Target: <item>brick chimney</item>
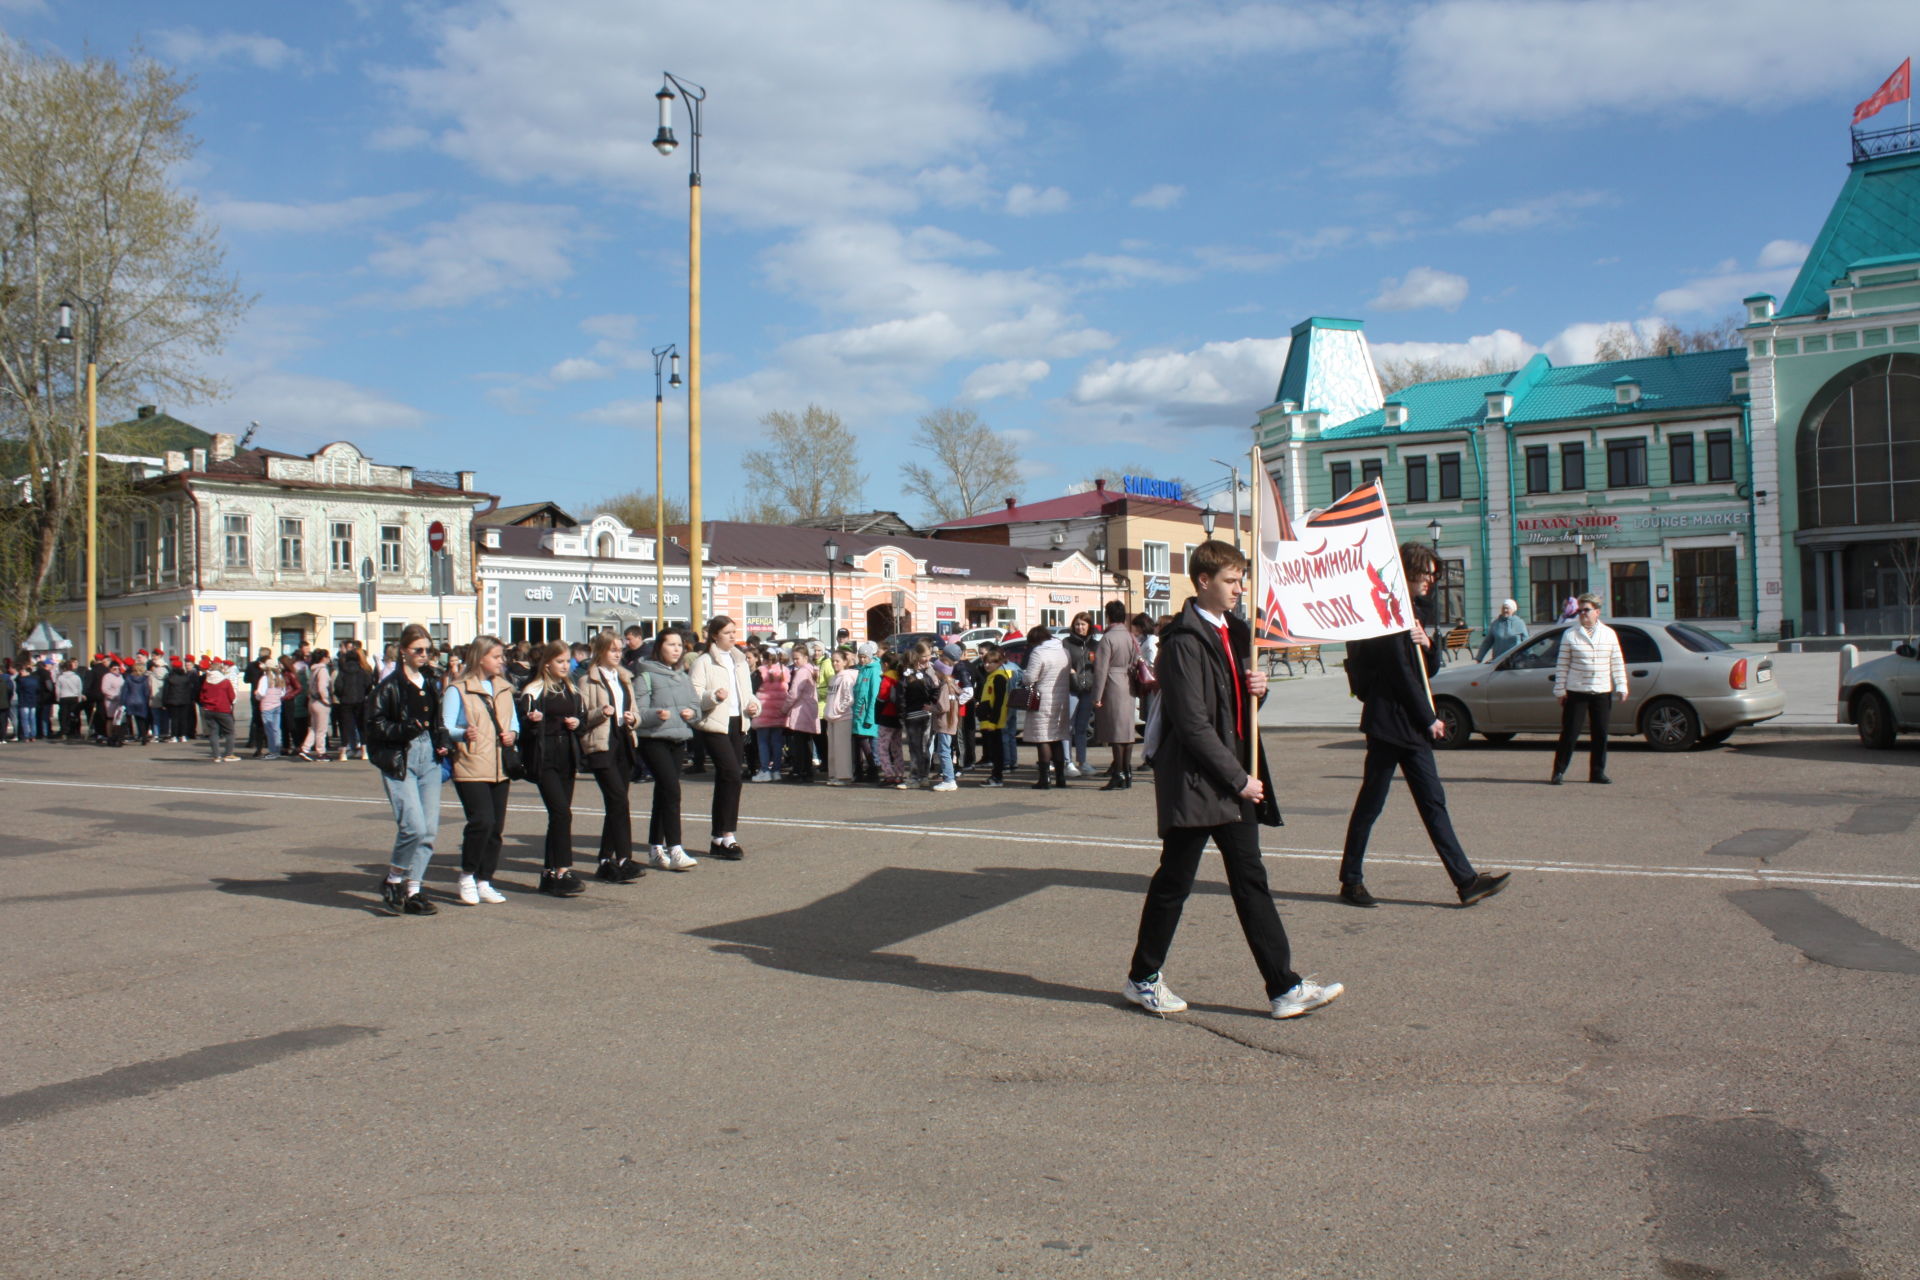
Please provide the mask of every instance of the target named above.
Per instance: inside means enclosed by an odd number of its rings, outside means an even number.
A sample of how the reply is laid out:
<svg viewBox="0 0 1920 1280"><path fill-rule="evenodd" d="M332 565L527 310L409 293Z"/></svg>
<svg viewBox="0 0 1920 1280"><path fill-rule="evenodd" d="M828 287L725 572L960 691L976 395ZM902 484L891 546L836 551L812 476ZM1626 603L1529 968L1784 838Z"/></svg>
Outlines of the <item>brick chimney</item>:
<svg viewBox="0 0 1920 1280"><path fill-rule="evenodd" d="M1094 481L1095 490L1099 493L1104 494L1106 489L1107 482L1104 477L1096 477Z"/></svg>
<svg viewBox="0 0 1920 1280"><path fill-rule="evenodd" d="M187 459L184 452L177 450L167 450L164 455L164 471L168 473L174 473L186 470L187 466Z"/></svg>
<svg viewBox="0 0 1920 1280"><path fill-rule="evenodd" d="M1016 498L1012 496L1007 496L1004 500L1006 510L1014 510L1016 506Z"/></svg>
<svg viewBox="0 0 1920 1280"><path fill-rule="evenodd" d="M237 441L234 435L227 433L215 433L212 439L211 458L215 463L231 459L235 455Z"/></svg>

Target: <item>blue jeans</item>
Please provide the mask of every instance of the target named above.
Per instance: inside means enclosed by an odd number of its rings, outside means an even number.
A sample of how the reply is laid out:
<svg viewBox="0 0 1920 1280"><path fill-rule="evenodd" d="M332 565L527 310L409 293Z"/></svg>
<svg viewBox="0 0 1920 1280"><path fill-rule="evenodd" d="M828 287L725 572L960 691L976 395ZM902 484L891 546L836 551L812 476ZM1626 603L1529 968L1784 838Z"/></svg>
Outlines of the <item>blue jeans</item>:
<svg viewBox="0 0 1920 1280"><path fill-rule="evenodd" d="M22 741L32 740L38 735L37 707L16 703L13 709L13 715L18 738Z"/></svg>
<svg viewBox="0 0 1920 1280"><path fill-rule="evenodd" d="M934 756L942 782L951 782L955 781L954 750L955 735L937 732L933 735L934 743Z"/></svg>
<svg viewBox="0 0 1920 1280"><path fill-rule="evenodd" d="M1091 722L1095 711L1095 698L1091 692L1084 695L1071 695L1070 746L1071 753L1070 758L1078 768L1084 771L1087 763L1087 749L1090 737Z"/></svg>
<svg viewBox="0 0 1920 1280"><path fill-rule="evenodd" d="M154 729L154 735L161 740L166 740L172 736L171 716L168 710L162 705L155 704L150 708Z"/></svg>
<svg viewBox="0 0 1920 1280"><path fill-rule="evenodd" d="M258 718L264 730L264 741L267 753L271 756L278 757L281 753L282 706L275 706L271 708L263 708L258 711Z"/></svg>
<svg viewBox="0 0 1920 1280"><path fill-rule="evenodd" d="M434 753L431 734L423 732L414 737L408 746L405 778L396 780L382 772L382 782L395 815L397 831L390 862L391 869L401 871L409 881L423 881L440 823L442 781L440 763Z"/></svg>
<svg viewBox="0 0 1920 1280"><path fill-rule="evenodd" d="M759 762L761 770L778 774L782 773L784 727L762 727L758 731L760 745Z"/></svg>
<svg viewBox="0 0 1920 1280"><path fill-rule="evenodd" d="M999 731L1002 736L1001 756L1004 769L1009 772L1017 766L1017 747L1018 743L1017 730L1013 717L1009 715L1009 724Z"/></svg>

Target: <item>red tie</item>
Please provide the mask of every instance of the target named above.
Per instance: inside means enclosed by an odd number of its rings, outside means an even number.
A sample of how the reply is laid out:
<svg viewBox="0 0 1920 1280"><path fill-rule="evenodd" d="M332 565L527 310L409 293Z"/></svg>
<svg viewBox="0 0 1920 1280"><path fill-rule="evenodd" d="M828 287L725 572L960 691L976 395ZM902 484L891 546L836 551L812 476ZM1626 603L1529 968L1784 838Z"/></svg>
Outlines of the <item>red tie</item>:
<svg viewBox="0 0 1920 1280"><path fill-rule="evenodd" d="M1224 622L1217 627L1234 687L1235 726L1236 733L1243 744L1246 739L1246 735L1244 722L1245 698L1239 670L1230 640L1227 626Z"/></svg>

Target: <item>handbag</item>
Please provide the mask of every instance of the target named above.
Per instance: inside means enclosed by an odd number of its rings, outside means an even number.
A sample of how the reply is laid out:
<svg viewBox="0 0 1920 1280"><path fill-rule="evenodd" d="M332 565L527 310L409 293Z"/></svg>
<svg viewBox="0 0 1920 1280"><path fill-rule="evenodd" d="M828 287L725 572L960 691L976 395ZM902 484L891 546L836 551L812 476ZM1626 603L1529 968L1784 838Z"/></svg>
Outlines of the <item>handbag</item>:
<svg viewBox="0 0 1920 1280"><path fill-rule="evenodd" d="M482 699L496 732L496 745L502 775L509 781L525 780L527 774L522 757L517 745L507 744L503 741L504 736L490 695Z"/></svg>
<svg viewBox="0 0 1920 1280"><path fill-rule="evenodd" d="M1153 668L1144 655L1136 656L1129 673L1131 690L1135 696L1144 696L1157 690L1159 682Z"/></svg>
<svg viewBox="0 0 1920 1280"><path fill-rule="evenodd" d="M1037 712L1041 706L1041 694L1037 687L1032 687L1028 689L1025 705L1025 709L1030 712Z"/></svg>

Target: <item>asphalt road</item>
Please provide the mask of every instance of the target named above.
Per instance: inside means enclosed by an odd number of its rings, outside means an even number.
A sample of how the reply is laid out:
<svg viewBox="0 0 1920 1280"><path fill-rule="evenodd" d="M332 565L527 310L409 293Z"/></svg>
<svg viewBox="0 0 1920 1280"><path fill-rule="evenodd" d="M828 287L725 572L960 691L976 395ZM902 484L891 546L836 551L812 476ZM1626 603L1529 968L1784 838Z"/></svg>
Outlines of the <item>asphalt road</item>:
<svg viewBox="0 0 1920 1280"><path fill-rule="evenodd" d="M1211 859L1166 971L1192 1011L1161 1022L1116 997L1154 850L1150 790L895 792L749 786L742 835L749 858L558 901L514 891L508 903L396 920L373 910L391 819L366 765L207 764L187 748L0 747L0 959L6 979L0 1066L0 1275L21 1277L1076 1276L1341 1277L1910 1277L1920 1273L1915 1154L1919 1150L1920 742L1873 754L1847 739L1751 732L1724 749L1669 757L1630 743L1614 755L1614 785L1547 788L1544 741L1441 756L1457 824L1478 866L1516 872L1506 895L1460 910L1401 790L1376 832L1367 880L1384 905L1363 912L1333 899L1335 859L1362 756L1352 736L1292 733L1272 739L1289 824L1264 840L1299 968L1348 986L1336 1004L1295 1022L1272 1021ZM509 821L506 888L531 888L544 822L524 786ZM435 886L445 891L460 821L450 791ZM597 822L591 787L580 792L583 851Z"/></svg>

